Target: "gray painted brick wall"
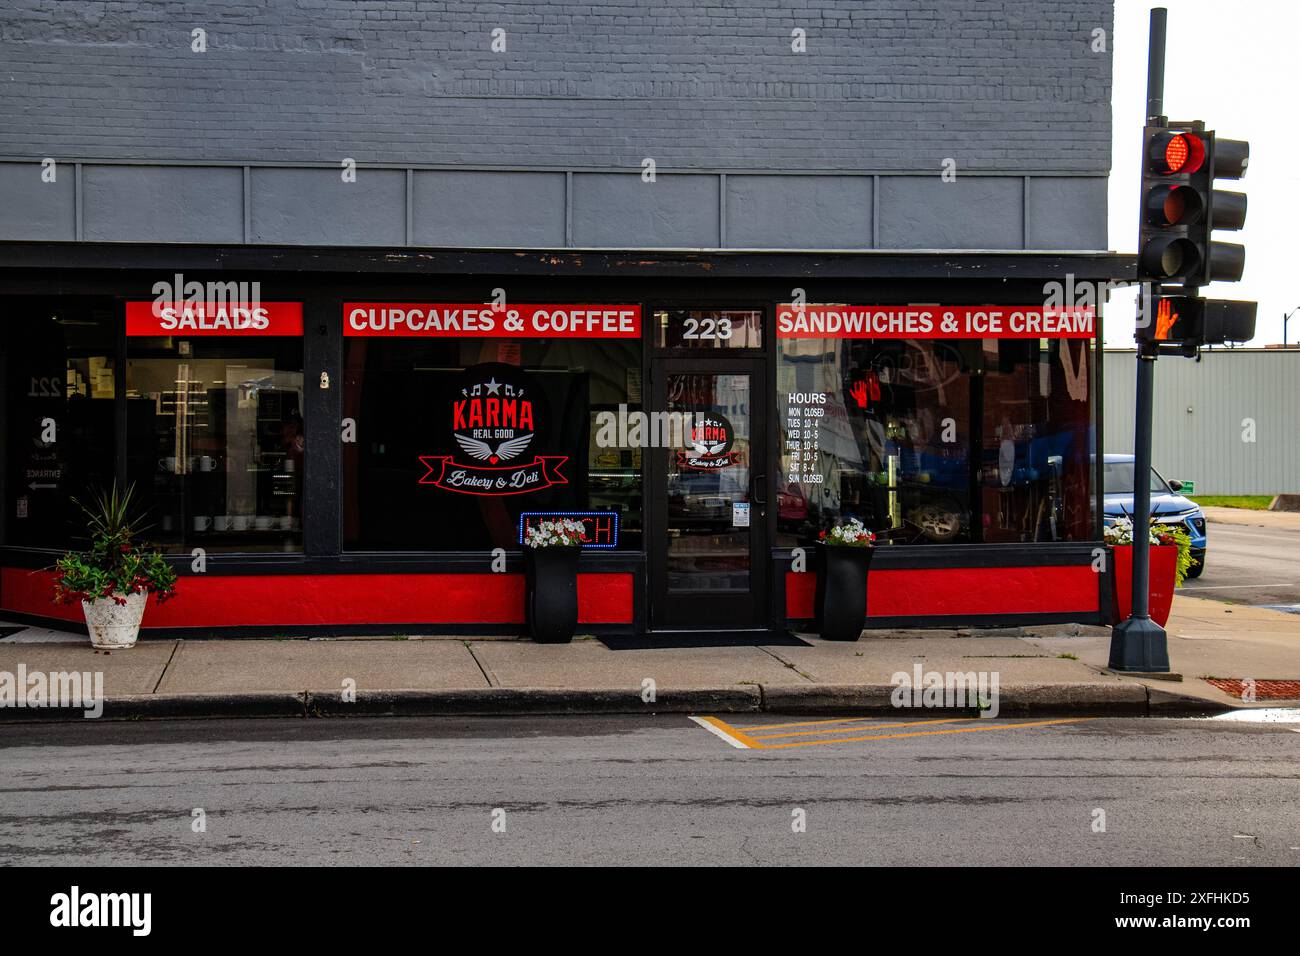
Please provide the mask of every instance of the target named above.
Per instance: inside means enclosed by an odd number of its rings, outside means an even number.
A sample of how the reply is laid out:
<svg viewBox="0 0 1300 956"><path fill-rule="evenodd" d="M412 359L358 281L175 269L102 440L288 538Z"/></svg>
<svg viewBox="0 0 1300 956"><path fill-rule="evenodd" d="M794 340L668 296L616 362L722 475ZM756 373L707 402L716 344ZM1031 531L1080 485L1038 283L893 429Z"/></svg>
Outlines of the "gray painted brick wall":
<svg viewBox="0 0 1300 956"><path fill-rule="evenodd" d="M574 245L883 248L1099 248L1105 245L1105 181L1110 159L1111 0L559 0L544 2L438 0L120 0L5 0L0 25L0 238L140 240L166 214L156 241L542 246L567 236ZM40 157L64 164L58 188L30 192ZM476 191L487 197L497 219L459 231ZM345 193L332 186L344 156L362 165L357 184ZM418 168L464 169L470 194L459 196L455 181ZM655 159L661 181L642 190L637 175L645 158ZM966 183L940 186L937 173L950 156ZM70 162L84 162L82 194L69 198ZM115 171L94 161L150 163L142 172ZM523 219L516 230L498 214L518 203ZM791 51L793 29L806 30L807 53ZM190 48L195 28L206 30L207 53ZM1092 35L1105 29L1108 52L1092 52ZM177 163L235 164L176 173ZM495 29L505 30L506 52L490 50ZM771 174L719 179L724 172ZM266 166L299 166L278 176ZM82 234L69 216L82 209Z"/></svg>
<svg viewBox="0 0 1300 956"><path fill-rule="evenodd" d="M311 162L351 156L365 162L501 165L624 166L653 155L661 166L778 169L932 169L950 155L965 169L1104 172L1109 166L1111 60L1089 48L1093 28L1112 29L1110 0L784 0L554 0L550 2L414 2L410 0L272 0L265 2L6 0L0 16L0 155ZM207 30L207 53L191 52L191 29ZM791 52L791 30L807 30L807 53ZM506 53L490 52L491 30L506 30Z"/></svg>

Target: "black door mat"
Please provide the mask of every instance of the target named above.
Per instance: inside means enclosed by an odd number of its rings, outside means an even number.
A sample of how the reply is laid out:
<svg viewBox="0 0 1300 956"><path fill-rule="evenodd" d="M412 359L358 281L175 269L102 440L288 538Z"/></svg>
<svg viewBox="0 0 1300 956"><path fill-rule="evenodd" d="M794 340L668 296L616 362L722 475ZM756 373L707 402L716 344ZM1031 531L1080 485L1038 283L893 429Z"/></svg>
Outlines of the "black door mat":
<svg viewBox="0 0 1300 956"><path fill-rule="evenodd" d="M668 632L653 632L637 635L609 635L598 638L609 649L614 651L673 648L721 647L802 646L813 646L786 631L672 631Z"/></svg>

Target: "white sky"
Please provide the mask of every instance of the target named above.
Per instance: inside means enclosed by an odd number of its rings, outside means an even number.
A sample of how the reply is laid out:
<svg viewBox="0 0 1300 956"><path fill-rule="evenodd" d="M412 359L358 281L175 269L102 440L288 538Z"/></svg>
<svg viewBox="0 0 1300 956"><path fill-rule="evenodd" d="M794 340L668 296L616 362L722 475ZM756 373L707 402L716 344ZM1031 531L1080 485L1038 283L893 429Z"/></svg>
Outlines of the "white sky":
<svg viewBox="0 0 1300 956"><path fill-rule="evenodd" d="M1207 285L1202 294L1211 298L1256 300L1259 304L1255 346L1282 341L1282 314L1300 306L1300 265L1291 258L1300 253L1300 130L1294 96L1298 62L1295 45L1300 34L1300 4L1292 0L1181 0L1115 0L1112 167L1109 192L1109 246L1116 251L1136 253L1140 183L1139 165L1145 108L1149 9L1160 5L1168 9L1164 112L1173 120L1202 120L1223 138L1249 140L1251 147L1249 171L1241 181L1221 181L1224 188L1249 194L1247 226L1239 232L1216 232L1216 238L1246 245L1246 265L1242 282ZM1134 295L1126 290L1113 296L1107 311L1105 338L1108 347L1133 345ZM1299 311L1288 324L1288 341L1300 341ZM1223 66L1208 72L1199 67L1209 50Z"/></svg>

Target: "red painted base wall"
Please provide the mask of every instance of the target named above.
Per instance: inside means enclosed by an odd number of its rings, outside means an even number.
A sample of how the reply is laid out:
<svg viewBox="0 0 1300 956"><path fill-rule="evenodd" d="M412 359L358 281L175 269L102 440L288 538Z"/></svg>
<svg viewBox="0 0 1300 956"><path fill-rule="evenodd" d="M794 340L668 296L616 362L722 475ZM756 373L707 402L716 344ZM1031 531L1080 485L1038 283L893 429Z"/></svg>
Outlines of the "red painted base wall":
<svg viewBox="0 0 1300 956"><path fill-rule="evenodd" d="M181 579L180 596L160 606L152 602L145 618L145 628L439 624L523 624L523 579L521 575L471 574L315 574L311 575L188 576ZM871 570L868 591L868 617L963 617L1018 614L1097 614L1098 580L1090 565L1073 566ZM578 575L579 621L585 624L633 624L633 574L627 573ZM0 568L0 610L81 622L80 605L55 605L50 601L51 575L47 572ZM816 578L812 573L786 574L787 616L792 619L812 618Z"/></svg>
<svg viewBox="0 0 1300 956"><path fill-rule="evenodd" d="M948 616L958 618L985 615L1072 613L1097 614L1099 607L1098 576L1089 565L1057 566L871 570L868 574L867 617ZM792 619L808 619L814 617L815 573L786 573L787 616Z"/></svg>
<svg viewBox="0 0 1300 956"><path fill-rule="evenodd" d="M230 576L188 576L181 579L177 597L162 605L151 602L144 621L145 627L195 627L477 623L490 624L523 624L523 576L515 574L322 574L314 575ZM579 620L586 624L624 624L633 622L633 577L631 573L578 574ZM80 604L58 605L51 603L51 572L0 568L0 609L74 621L83 621Z"/></svg>

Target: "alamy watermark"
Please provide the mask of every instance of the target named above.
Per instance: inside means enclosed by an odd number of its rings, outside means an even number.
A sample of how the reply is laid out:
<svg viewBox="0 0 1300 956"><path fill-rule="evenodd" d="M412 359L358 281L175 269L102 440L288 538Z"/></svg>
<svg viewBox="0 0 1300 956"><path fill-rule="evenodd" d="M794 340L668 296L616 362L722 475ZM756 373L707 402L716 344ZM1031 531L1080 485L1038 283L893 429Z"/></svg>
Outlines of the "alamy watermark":
<svg viewBox="0 0 1300 956"><path fill-rule="evenodd" d="M80 709L87 720L102 716L104 700L102 671L93 672L63 671L56 672L28 671L26 664L19 664L16 672L0 671L0 707L66 709Z"/></svg>
<svg viewBox="0 0 1300 956"><path fill-rule="evenodd" d="M62 928L94 927L101 928L129 928L136 937L150 936L151 929L152 894L147 892L98 893L81 891L79 886L73 885L67 893L57 893L50 897L51 912L49 919L51 927Z"/></svg>
<svg viewBox="0 0 1300 956"><path fill-rule="evenodd" d="M151 290L154 296L154 308L156 312L163 307L178 304L194 305L213 304L224 307L246 306L257 307L261 304L261 281L216 281L200 282L196 280L186 281L182 273L178 273L167 279L154 283Z"/></svg>
<svg viewBox="0 0 1300 956"><path fill-rule="evenodd" d="M891 704L897 708L933 708L978 710L981 717L993 718L998 715L1000 707L1000 672L952 672L922 671L921 663L916 663L911 674L903 671L895 672L889 682L896 686L891 695Z"/></svg>
<svg viewBox="0 0 1300 956"><path fill-rule="evenodd" d="M620 404L617 411L603 411L596 414L596 445L602 448L683 448L693 443L697 424L695 412L659 412L629 411L627 404Z"/></svg>
<svg viewBox="0 0 1300 956"><path fill-rule="evenodd" d="M1152 300L1150 284L1123 280L1109 280L1102 282L1087 280L1076 281L1076 277L1071 273L1067 273L1063 280L1051 280L1043 285L1044 308L1048 310L1075 309L1091 309L1096 310L1116 292L1123 289L1135 288L1137 292L1137 308L1136 321L1139 329L1150 323Z"/></svg>

